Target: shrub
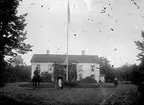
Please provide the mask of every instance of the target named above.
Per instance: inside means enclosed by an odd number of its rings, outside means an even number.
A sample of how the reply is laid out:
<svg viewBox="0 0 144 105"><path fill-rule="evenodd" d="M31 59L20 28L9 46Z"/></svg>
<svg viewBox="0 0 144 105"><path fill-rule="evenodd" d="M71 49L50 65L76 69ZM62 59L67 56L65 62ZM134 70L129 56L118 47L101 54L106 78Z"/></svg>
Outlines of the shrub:
<svg viewBox="0 0 144 105"><path fill-rule="evenodd" d="M90 76L87 77L79 81L81 83L97 83L97 81Z"/></svg>
<svg viewBox="0 0 144 105"><path fill-rule="evenodd" d="M4 78L6 82L19 82L30 81L31 79L31 71L30 66L17 66L15 67L8 67L5 73L4 72L4 77L6 78Z"/></svg>
<svg viewBox="0 0 144 105"><path fill-rule="evenodd" d="M138 90L144 97L144 83L137 85L138 89Z"/></svg>
<svg viewBox="0 0 144 105"><path fill-rule="evenodd" d="M66 86L73 87L78 85L77 81L67 81L69 82L65 81L63 85Z"/></svg>
<svg viewBox="0 0 144 105"><path fill-rule="evenodd" d="M51 74L45 71L41 73L41 82L52 82L51 79Z"/></svg>

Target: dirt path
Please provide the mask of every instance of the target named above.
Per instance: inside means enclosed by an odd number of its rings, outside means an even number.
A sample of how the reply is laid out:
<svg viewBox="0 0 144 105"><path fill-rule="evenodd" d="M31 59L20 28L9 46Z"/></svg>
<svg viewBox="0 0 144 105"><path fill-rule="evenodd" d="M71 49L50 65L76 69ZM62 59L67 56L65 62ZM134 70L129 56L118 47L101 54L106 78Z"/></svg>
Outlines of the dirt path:
<svg viewBox="0 0 144 105"><path fill-rule="evenodd" d="M74 88L68 89L70 88L64 88L63 90L59 90L52 88L40 88L36 90L32 90L32 88L30 87L21 87L18 85L22 84L26 84L24 83L10 83L5 86L7 87L1 88L0 87L0 92L1 92L7 96L11 97L17 100L26 102L31 103L46 104L51 103L59 103L57 104L64 103L70 103L81 104L79 103L88 104L99 104L104 98L104 97L113 92L117 90L117 88Z"/></svg>

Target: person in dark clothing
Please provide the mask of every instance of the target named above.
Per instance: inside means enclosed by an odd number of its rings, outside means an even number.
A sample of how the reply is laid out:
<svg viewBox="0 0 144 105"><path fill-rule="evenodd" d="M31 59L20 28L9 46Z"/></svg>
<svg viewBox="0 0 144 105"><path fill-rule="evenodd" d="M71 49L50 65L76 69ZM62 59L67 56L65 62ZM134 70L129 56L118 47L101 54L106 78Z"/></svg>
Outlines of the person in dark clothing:
<svg viewBox="0 0 144 105"><path fill-rule="evenodd" d="M118 81L116 77L114 80L114 85L117 86L118 85Z"/></svg>
<svg viewBox="0 0 144 105"><path fill-rule="evenodd" d="M102 84L102 81L100 79L99 81L99 85L101 88Z"/></svg>

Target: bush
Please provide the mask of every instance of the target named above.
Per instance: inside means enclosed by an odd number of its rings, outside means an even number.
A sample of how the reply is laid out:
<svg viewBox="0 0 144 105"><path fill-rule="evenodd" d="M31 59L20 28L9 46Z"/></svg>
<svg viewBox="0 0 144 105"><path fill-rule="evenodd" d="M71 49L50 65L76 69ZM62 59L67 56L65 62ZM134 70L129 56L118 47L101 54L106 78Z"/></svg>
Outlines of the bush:
<svg viewBox="0 0 144 105"><path fill-rule="evenodd" d="M6 67L7 63L3 60L1 59L1 55L0 58L0 87L3 87L5 85L6 81L4 73L5 73L6 69Z"/></svg>
<svg viewBox="0 0 144 105"><path fill-rule="evenodd" d="M144 82L138 85L137 86L139 92L144 96Z"/></svg>
<svg viewBox="0 0 144 105"><path fill-rule="evenodd" d="M134 64L135 65L123 65L122 67L116 68L116 75L117 73L116 77L121 81L130 81L134 84L138 84L137 83L139 80L138 81L139 77L139 69L138 71L139 67L138 66Z"/></svg>
<svg viewBox="0 0 144 105"><path fill-rule="evenodd" d="M21 82L28 81L26 82L31 81L31 67L29 66L17 66L15 67L9 67L7 68L5 73L4 74L4 78L6 82Z"/></svg>
<svg viewBox="0 0 144 105"><path fill-rule="evenodd" d="M66 82L66 80L63 85L66 86L73 87L78 85L79 84L75 81L70 81Z"/></svg>
<svg viewBox="0 0 144 105"><path fill-rule="evenodd" d="M87 77L79 81L81 83L97 83L97 81L90 76Z"/></svg>

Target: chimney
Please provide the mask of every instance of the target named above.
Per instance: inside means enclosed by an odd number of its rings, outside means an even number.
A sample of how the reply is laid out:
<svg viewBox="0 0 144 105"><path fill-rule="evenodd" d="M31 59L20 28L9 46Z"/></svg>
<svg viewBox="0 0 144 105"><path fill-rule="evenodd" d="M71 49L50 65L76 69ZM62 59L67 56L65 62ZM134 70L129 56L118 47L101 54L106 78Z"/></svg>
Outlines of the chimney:
<svg viewBox="0 0 144 105"><path fill-rule="evenodd" d="M82 55L85 55L85 50L82 50Z"/></svg>
<svg viewBox="0 0 144 105"><path fill-rule="evenodd" d="M46 50L46 54L49 54L49 50Z"/></svg>

